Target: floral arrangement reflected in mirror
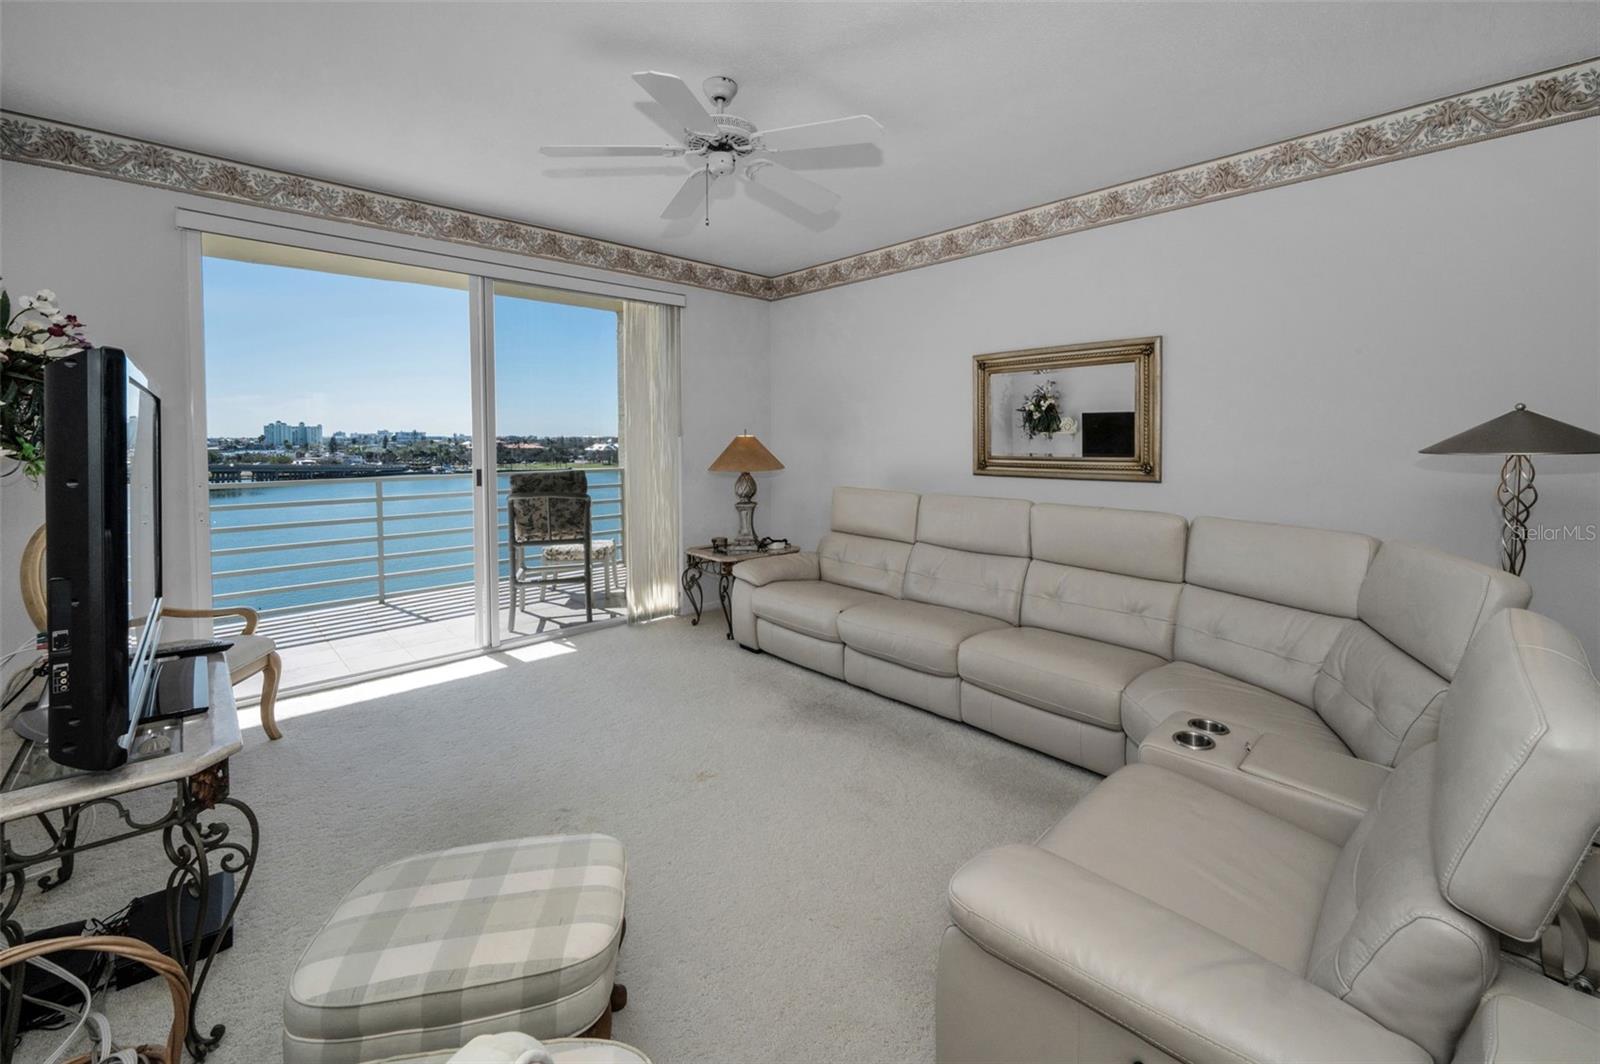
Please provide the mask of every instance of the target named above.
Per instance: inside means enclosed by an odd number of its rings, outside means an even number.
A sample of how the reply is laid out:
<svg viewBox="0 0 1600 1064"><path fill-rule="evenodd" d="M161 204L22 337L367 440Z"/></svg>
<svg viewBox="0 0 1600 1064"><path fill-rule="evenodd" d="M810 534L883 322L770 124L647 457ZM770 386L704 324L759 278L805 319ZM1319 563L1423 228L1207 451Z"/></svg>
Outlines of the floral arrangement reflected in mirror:
<svg viewBox="0 0 1600 1064"><path fill-rule="evenodd" d="M1078 428L1076 419L1062 414L1062 401L1054 379L1035 386L1028 394L1022 406L1015 410L1021 416L1020 427L1028 440L1033 441L1042 436L1046 442L1053 442L1055 435L1059 433L1068 436L1076 435Z"/></svg>
<svg viewBox="0 0 1600 1064"><path fill-rule="evenodd" d="M1160 340L1159 336L974 356L974 472L983 475L1160 481Z"/></svg>

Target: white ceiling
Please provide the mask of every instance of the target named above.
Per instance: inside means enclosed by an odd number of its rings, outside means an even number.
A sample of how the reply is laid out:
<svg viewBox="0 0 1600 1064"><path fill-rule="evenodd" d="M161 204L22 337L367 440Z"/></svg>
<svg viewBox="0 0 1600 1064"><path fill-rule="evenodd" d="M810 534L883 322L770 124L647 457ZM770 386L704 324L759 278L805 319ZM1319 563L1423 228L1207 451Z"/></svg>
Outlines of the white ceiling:
<svg viewBox="0 0 1600 1064"><path fill-rule="evenodd" d="M0 106L245 161L631 244L764 274L778 274L994 215L1600 54L1600 3L693 4L43 3L6 1L0 8ZM806 173L843 194L835 215L820 219L769 209L744 183L719 182L710 225L658 219L685 169L673 160L604 160L597 166L539 156L538 145L555 142L661 143L629 73L647 68L679 73L695 88L709 74L729 74L742 86L732 111L768 128L867 111L887 127L880 165L864 166L860 150L816 158Z"/></svg>

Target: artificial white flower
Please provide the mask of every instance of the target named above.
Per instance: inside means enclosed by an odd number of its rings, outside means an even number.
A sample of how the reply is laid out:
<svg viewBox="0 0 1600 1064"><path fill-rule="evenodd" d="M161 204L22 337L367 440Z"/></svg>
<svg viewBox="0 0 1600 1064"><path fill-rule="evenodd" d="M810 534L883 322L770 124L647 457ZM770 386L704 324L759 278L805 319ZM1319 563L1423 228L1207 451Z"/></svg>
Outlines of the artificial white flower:
<svg viewBox="0 0 1600 1064"><path fill-rule="evenodd" d="M40 302L53 304L56 299L56 295L52 290L42 289L37 293L35 298Z"/></svg>

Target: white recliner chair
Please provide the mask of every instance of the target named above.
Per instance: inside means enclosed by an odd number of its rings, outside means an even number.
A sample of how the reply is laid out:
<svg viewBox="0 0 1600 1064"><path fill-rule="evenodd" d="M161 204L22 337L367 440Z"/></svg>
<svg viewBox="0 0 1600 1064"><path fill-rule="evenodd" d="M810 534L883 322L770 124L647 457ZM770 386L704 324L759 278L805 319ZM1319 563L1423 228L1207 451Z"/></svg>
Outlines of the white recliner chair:
<svg viewBox="0 0 1600 1064"><path fill-rule="evenodd" d="M1523 610L1505 610L1487 621L1468 646L1441 711L1438 739L1404 757L1342 847L1172 769L1137 763L1115 772L1034 845L1011 845L980 854L955 874L948 892L952 923L941 944L935 1013L940 1062L997 1061L1449 1061L1502 964L1502 939L1532 943L1550 923L1600 828L1600 688L1577 640L1553 621Z"/></svg>

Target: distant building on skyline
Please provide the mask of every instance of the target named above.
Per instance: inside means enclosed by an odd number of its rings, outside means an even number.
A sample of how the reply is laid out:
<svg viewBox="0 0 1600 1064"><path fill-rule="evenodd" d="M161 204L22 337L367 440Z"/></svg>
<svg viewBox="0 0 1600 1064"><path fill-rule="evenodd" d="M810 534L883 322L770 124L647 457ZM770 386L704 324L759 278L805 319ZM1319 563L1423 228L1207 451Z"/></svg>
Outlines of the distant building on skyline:
<svg viewBox="0 0 1600 1064"><path fill-rule="evenodd" d="M323 429L321 424L308 426L302 421L295 425L290 425L280 420L264 425L263 435L266 445L273 448L296 447L320 447L323 443Z"/></svg>

